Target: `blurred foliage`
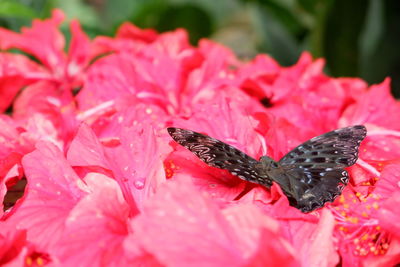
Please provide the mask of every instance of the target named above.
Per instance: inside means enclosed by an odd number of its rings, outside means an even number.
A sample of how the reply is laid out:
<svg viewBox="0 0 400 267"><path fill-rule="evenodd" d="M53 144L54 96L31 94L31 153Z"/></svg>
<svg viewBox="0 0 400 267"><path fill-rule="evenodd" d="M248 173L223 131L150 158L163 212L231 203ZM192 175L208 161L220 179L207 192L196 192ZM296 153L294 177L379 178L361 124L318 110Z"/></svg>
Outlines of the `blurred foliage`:
<svg viewBox="0 0 400 267"><path fill-rule="evenodd" d="M55 0L0 0L0 25L15 30L30 23L31 19L35 17L44 18L49 16L53 7L62 8L69 18L79 18L86 32L92 37L99 35L113 35L120 24L126 20L144 28L154 28L161 32L183 27L188 30L193 44L203 37L211 38L230 47L243 59L249 59L261 52L268 53L283 65L289 65L296 62L301 51L308 50L316 57L323 57L327 60L326 71L331 76L353 76L360 77L371 83L381 82L386 76L392 77L395 96L400 97L400 0L355 0L351 1L341 0L71 0L67 1ZM67 25L63 29L68 36Z"/></svg>

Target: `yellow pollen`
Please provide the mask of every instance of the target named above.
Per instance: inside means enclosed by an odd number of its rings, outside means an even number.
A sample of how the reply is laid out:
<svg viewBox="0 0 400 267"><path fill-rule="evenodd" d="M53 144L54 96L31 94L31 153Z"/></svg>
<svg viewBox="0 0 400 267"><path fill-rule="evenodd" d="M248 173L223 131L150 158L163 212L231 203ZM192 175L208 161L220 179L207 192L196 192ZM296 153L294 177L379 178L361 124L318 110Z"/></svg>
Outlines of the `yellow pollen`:
<svg viewBox="0 0 400 267"><path fill-rule="evenodd" d="M347 214L345 213L347 212L342 211L341 214L344 218Z"/></svg>
<svg viewBox="0 0 400 267"><path fill-rule="evenodd" d="M379 206L377 202L374 202L372 205L374 209L377 209L375 210L379 209Z"/></svg>
<svg viewBox="0 0 400 267"><path fill-rule="evenodd" d="M60 113L66 113L67 109L68 111L68 106L64 106L60 108Z"/></svg>
<svg viewBox="0 0 400 267"><path fill-rule="evenodd" d="M174 171L180 168L174 164L172 160L170 160L165 162L164 163L164 168L166 176L166 178L170 178L174 175Z"/></svg>
<svg viewBox="0 0 400 267"><path fill-rule="evenodd" d="M349 204L345 203L347 204L343 204L343 206L346 210L347 209L349 208Z"/></svg>
<svg viewBox="0 0 400 267"><path fill-rule="evenodd" d="M357 193L355 194L357 197L361 197L363 195L359 192L355 192Z"/></svg>
<svg viewBox="0 0 400 267"><path fill-rule="evenodd" d="M345 199L343 195L342 194L339 198L339 203L343 204L345 201Z"/></svg>
<svg viewBox="0 0 400 267"><path fill-rule="evenodd" d="M380 226L376 226L375 230L376 229L378 231L382 230L381 229L381 227Z"/></svg>
<svg viewBox="0 0 400 267"><path fill-rule="evenodd" d="M368 239L369 237L369 235L368 234L364 234L361 238L362 241L364 241Z"/></svg>
<svg viewBox="0 0 400 267"><path fill-rule="evenodd" d="M27 257L26 259L26 263L28 266L32 265L33 261L31 257Z"/></svg>
<svg viewBox="0 0 400 267"><path fill-rule="evenodd" d="M356 217L349 217L348 220L349 221L354 224L357 224L358 222L358 218Z"/></svg>
<svg viewBox="0 0 400 267"><path fill-rule="evenodd" d="M37 264L40 266L44 265L44 262L42 258L40 257L39 256L36 260Z"/></svg>
<svg viewBox="0 0 400 267"><path fill-rule="evenodd" d="M362 214L362 216L367 218L368 217L369 217L367 213L368 212L363 211L365 212L362 212L361 216Z"/></svg>

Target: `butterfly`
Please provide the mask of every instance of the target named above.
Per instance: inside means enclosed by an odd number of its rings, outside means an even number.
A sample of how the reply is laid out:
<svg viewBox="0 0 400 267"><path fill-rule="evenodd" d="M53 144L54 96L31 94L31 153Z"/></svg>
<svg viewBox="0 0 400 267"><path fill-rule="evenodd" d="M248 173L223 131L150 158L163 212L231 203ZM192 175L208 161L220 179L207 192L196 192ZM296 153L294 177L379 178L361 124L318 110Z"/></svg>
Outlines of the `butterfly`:
<svg viewBox="0 0 400 267"><path fill-rule="evenodd" d="M367 134L366 128L362 125L357 125L335 130L313 138L293 149L278 161L266 156L262 156L259 161L232 146L211 137L193 131L171 127L167 128L168 133L175 141L189 150L210 166L226 170L244 180L268 187L272 187L272 182L276 182L280 187L289 200L289 204L305 213L307 213L324 206L326 202L333 202L342 192L349 181L349 175L344 168L355 164L358 158L358 152L360 144Z"/></svg>

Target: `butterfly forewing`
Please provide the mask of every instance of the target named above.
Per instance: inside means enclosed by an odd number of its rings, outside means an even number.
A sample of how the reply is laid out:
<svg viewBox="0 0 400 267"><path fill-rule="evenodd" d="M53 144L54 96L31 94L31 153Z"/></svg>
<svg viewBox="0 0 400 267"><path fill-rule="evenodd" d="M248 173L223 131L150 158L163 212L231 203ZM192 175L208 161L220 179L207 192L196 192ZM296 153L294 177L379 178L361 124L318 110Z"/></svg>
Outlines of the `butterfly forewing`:
<svg viewBox="0 0 400 267"><path fill-rule="evenodd" d="M354 164L358 158L358 153L359 145L366 135L366 127L359 125L335 130L313 138L292 150L280 160L280 164L289 168L295 167L296 168L304 168L309 169L322 167L336 169L350 166Z"/></svg>
<svg viewBox="0 0 400 267"><path fill-rule="evenodd" d="M291 189L286 193L292 206L299 208L304 212L308 212L323 206L328 201L332 202L336 197L340 195L344 187L349 182L348 173L343 168L353 165L358 160L358 150L361 142L366 136L366 128L360 125L339 129L313 138L292 150L285 156L279 162L283 168L291 185Z"/></svg>
<svg viewBox="0 0 400 267"><path fill-rule="evenodd" d="M248 181L262 184L268 186L272 184L269 178L263 174L258 161L235 148L223 142L213 138L193 131L177 128L169 127L168 132L175 141L189 150L206 163L211 166L227 170L240 178Z"/></svg>

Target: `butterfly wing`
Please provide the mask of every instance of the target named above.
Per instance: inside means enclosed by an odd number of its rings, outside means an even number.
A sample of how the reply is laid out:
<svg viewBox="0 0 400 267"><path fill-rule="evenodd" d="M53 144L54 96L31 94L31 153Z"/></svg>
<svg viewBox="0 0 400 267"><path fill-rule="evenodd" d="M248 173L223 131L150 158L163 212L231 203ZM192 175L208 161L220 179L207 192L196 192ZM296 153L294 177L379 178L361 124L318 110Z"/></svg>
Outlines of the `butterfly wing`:
<svg viewBox="0 0 400 267"><path fill-rule="evenodd" d="M308 212L321 207L327 202L332 202L336 197L340 195L343 189L347 184L349 179L347 171L343 168L353 165L358 160L358 152L361 141L365 138L367 132L365 126L358 125L335 130L313 138L292 150L279 161L287 177L289 186L282 188L288 197L291 205L296 207L304 212Z"/></svg>
<svg viewBox="0 0 400 267"><path fill-rule="evenodd" d="M264 173L260 163L256 160L239 150L223 142L205 135L193 131L171 127L167 129L169 134L175 141L189 150L202 160L204 162L210 166L228 170L232 174L237 176L242 179L252 182L261 184L268 187L272 185L271 180Z"/></svg>

